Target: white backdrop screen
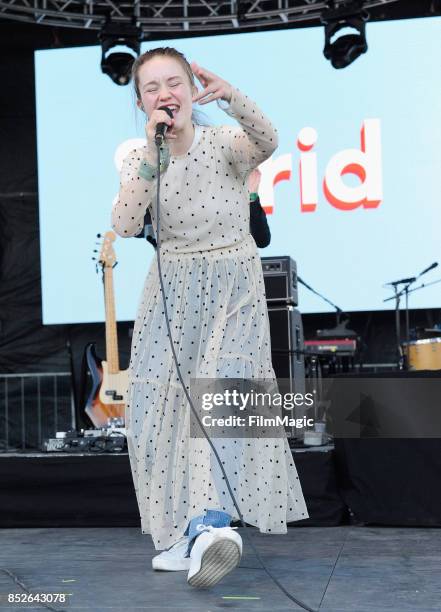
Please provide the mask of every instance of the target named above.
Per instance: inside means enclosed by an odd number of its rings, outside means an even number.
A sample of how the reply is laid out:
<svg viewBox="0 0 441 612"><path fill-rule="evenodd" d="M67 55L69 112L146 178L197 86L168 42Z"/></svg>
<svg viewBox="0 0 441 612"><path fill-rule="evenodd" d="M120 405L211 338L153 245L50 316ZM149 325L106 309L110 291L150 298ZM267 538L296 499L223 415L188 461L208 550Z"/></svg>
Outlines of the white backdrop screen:
<svg viewBox="0 0 441 612"><path fill-rule="evenodd" d="M394 304L382 302L390 294L382 284L403 277L412 276L441 258L441 73L438 66L441 48L441 20L435 18L367 24L369 51L346 69L336 71L322 55L324 37L322 28L264 32L169 41L163 44L176 47L192 60L225 78L254 100L279 130L279 148L262 166L260 197L266 208L272 236L271 246L260 251L261 256L290 255L297 261L299 276L346 311L390 309ZM145 138L143 115L136 110L131 86L119 87L100 71L101 50L97 47L39 51L35 53L43 322L47 324L104 321L103 285L91 259L97 235L110 229L110 210L118 189L118 168L126 151ZM153 249L145 240L118 238L114 244L119 265L114 270L117 320L133 320ZM441 307L441 283L411 294L411 308ZM299 309L305 313L331 310L327 304L301 287ZM213 103L199 107L213 124L231 124L235 121ZM426 283L437 279L437 269L425 278ZM148 44L141 51L162 44Z"/></svg>

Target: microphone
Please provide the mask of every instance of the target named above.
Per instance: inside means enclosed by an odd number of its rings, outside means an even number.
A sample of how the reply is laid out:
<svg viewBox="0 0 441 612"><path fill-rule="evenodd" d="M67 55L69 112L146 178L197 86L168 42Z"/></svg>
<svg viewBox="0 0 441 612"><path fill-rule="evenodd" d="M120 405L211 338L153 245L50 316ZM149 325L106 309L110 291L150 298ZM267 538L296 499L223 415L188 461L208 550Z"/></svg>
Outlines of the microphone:
<svg viewBox="0 0 441 612"><path fill-rule="evenodd" d="M155 142L160 145L162 144L165 136L166 131L169 126L165 123L161 122L156 125ZM169 107L165 106L161 106L158 110L164 110L168 114L170 118L173 118L173 113Z"/></svg>
<svg viewBox="0 0 441 612"><path fill-rule="evenodd" d="M435 268L439 265L438 262L434 262L434 263L421 272L419 276L420 276L430 271Z"/></svg>

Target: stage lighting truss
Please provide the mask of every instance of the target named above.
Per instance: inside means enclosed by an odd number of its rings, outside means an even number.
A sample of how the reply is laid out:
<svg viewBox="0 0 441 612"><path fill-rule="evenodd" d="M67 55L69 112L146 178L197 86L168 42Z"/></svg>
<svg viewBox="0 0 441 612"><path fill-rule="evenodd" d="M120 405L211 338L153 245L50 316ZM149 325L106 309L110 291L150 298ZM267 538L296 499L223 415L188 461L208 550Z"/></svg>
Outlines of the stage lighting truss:
<svg viewBox="0 0 441 612"><path fill-rule="evenodd" d="M328 2L317 0L254 0L246 1L178 0L120 2L92 0L32 0L11 0L7 2L0 1L0 19L6 19L44 25L95 30L101 30L109 17L115 23L133 23L133 17L137 27L141 28L145 38L153 33L170 35L189 32L208 33L285 25L290 23L315 22L320 23L320 16L328 7ZM397 2L399 0L366 0L363 7L367 9ZM336 6L342 4L336 1Z"/></svg>

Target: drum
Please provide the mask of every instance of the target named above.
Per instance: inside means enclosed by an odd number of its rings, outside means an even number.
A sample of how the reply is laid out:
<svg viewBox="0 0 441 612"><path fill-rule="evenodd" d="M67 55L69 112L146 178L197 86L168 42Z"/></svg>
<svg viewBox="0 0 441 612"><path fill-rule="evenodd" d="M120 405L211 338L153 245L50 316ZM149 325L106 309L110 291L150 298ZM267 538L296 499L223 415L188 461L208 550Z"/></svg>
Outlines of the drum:
<svg viewBox="0 0 441 612"><path fill-rule="evenodd" d="M430 338L407 343L403 343L403 351L407 358L408 366L408 370L441 370L441 338Z"/></svg>

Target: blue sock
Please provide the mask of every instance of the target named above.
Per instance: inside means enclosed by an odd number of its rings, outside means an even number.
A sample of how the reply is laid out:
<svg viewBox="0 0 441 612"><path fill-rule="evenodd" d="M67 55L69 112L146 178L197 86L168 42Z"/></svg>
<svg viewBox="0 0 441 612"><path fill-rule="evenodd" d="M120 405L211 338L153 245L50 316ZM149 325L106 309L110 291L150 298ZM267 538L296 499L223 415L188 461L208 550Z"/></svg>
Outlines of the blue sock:
<svg viewBox="0 0 441 612"><path fill-rule="evenodd" d="M189 539L188 549L186 555L188 557L192 548L196 538L201 532L197 529L197 525L201 524L206 525L210 525L216 528L219 528L229 526L231 522L231 516L225 512L218 510L212 510L208 509L204 515L200 515L190 520L184 535L188 535Z"/></svg>

